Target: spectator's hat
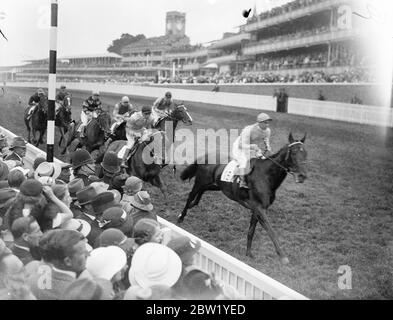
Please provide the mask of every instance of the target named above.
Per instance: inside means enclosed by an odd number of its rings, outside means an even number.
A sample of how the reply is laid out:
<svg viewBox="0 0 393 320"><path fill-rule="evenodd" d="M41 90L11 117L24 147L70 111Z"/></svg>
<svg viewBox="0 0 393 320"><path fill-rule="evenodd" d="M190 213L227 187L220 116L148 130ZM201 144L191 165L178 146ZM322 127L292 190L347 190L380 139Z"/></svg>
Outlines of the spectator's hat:
<svg viewBox="0 0 393 320"><path fill-rule="evenodd" d="M91 183L90 182L90 187L91 186L96 189L97 193L97 194L104 191L107 191L109 187L109 184L106 183L102 181L96 181Z"/></svg>
<svg viewBox="0 0 393 320"><path fill-rule="evenodd" d="M16 167L21 165L22 164L18 161L12 160L5 160L2 162L6 163L9 169L10 170Z"/></svg>
<svg viewBox="0 0 393 320"><path fill-rule="evenodd" d="M77 201L74 203L79 206L83 205L90 204L97 195L96 191L93 187L89 186L88 186L83 189L77 192L76 191L76 195Z"/></svg>
<svg viewBox="0 0 393 320"><path fill-rule="evenodd" d="M272 119L265 113L260 113L257 117L257 122L259 122L272 121Z"/></svg>
<svg viewBox="0 0 393 320"><path fill-rule="evenodd" d="M122 188L126 191L132 193L136 193L142 190L143 185L143 181L139 178L135 176L130 176L132 177L127 178L123 187Z"/></svg>
<svg viewBox="0 0 393 320"><path fill-rule="evenodd" d="M8 176L9 172L9 168L8 168L7 164L2 161L0 161L0 180L6 180Z"/></svg>
<svg viewBox="0 0 393 320"><path fill-rule="evenodd" d="M127 290L124 295L123 300L150 300L150 299L152 296L152 292L151 288L143 288L138 285L131 285Z"/></svg>
<svg viewBox="0 0 393 320"><path fill-rule="evenodd" d="M133 206L141 210L147 211L151 211L154 208L152 203L151 202L149 194L148 195L147 191L139 191L139 192L130 198L130 202L132 205Z"/></svg>
<svg viewBox="0 0 393 320"><path fill-rule="evenodd" d="M9 148L11 150L17 147L22 148L26 148L26 144L25 140L21 137L18 136L14 138L13 139Z"/></svg>
<svg viewBox="0 0 393 320"><path fill-rule="evenodd" d="M26 196L36 197L40 195L42 191L43 186L42 185L39 181L32 179L28 179L22 183L20 187L20 193Z"/></svg>
<svg viewBox="0 0 393 320"><path fill-rule="evenodd" d="M73 200L76 200L77 198L76 193L84 188L84 184L83 179L79 178L76 178L68 183L68 188L70 195Z"/></svg>
<svg viewBox="0 0 393 320"><path fill-rule="evenodd" d="M181 236L183 235L176 237L171 239L167 244L167 246L173 250L178 254L181 259L184 257L189 257L195 254L200 249L201 243L198 241L194 243L186 236Z"/></svg>
<svg viewBox="0 0 393 320"><path fill-rule="evenodd" d="M129 271L129 280L132 285L138 285L144 288L147 288L156 285L164 285L171 287L177 282L180 276L182 268L182 264L178 255L171 249L166 246L156 243L145 243L136 250L132 260L131 267Z"/></svg>
<svg viewBox="0 0 393 320"><path fill-rule="evenodd" d="M127 259L126 254L123 249L116 246L109 246L107 247L101 247L97 248L90 252L90 255L87 259L86 264L86 268L93 277L111 280L115 274L119 272L127 263Z"/></svg>
<svg viewBox="0 0 393 320"><path fill-rule="evenodd" d="M55 162L45 162L47 161L40 163L34 173L34 178L38 180L41 177L50 177L55 180L56 179L60 176L62 170L61 165Z"/></svg>
<svg viewBox="0 0 393 320"><path fill-rule="evenodd" d="M39 165L44 162L46 162L46 158L42 157L37 157L34 161L33 166L33 170L36 170Z"/></svg>
<svg viewBox="0 0 393 320"><path fill-rule="evenodd" d="M142 113L151 113L152 111L152 110L151 106L143 106L142 109Z"/></svg>
<svg viewBox="0 0 393 320"><path fill-rule="evenodd" d="M117 245L118 246L124 243L128 239L121 230L120 230L116 228L108 228L101 233L99 237L99 245L100 247L104 247L113 245Z"/></svg>
<svg viewBox="0 0 393 320"><path fill-rule="evenodd" d="M111 151L110 151L106 153L105 153L101 166L108 172L113 174L118 173L121 171L119 160L116 153Z"/></svg>
<svg viewBox="0 0 393 320"><path fill-rule="evenodd" d="M132 235L133 227L134 223L132 217L125 212L121 207L113 207L105 210L102 215L102 220L106 223L105 225L105 229L110 228L119 228L123 233L128 235Z"/></svg>
<svg viewBox="0 0 393 320"><path fill-rule="evenodd" d="M123 96L121 101L123 102L121 103L129 103L129 101L130 101L128 96Z"/></svg>
<svg viewBox="0 0 393 320"><path fill-rule="evenodd" d="M17 166L13 168L9 171L11 172L15 171L19 171L23 173L23 175L28 176L28 175L30 171L30 170L26 168L26 169L20 166Z"/></svg>
<svg viewBox="0 0 393 320"><path fill-rule="evenodd" d="M114 195L112 192L107 191L99 194L95 196L91 203L96 215L100 215L107 209L113 207L119 207L120 205L121 204L115 202Z"/></svg>
<svg viewBox="0 0 393 320"><path fill-rule="evenodd" d="M91 230L91 226L87 221L80 219L70 219L61 225L61 229L72 230L78 231L79 232L85 237L87 237L89 234Z"/></svg>
<svg viewBox="0 0 393 320"><path fill-rule="evenodd" d="M26 175L24 173L19 170L11 170L9 174L8 175L8 182L10 186L15 186L19 187L26 179Z"/></svg>
<svg viewBox="0 0 393 320"><path fill-rule="evenodd" d="M121 194L118 190L112 189L108 191L111 192L112 192L114 196L114 202L116 203L120 203L122 196Z"/></svg>
<svg viewBox="0 0 393 320"><path fill-rule="evenodd" d="M83 149L80 149L76 151L71 155L71 161L72 167L74 170L84 165L90 164L94 164L94 162L89 152Z"/></svg>

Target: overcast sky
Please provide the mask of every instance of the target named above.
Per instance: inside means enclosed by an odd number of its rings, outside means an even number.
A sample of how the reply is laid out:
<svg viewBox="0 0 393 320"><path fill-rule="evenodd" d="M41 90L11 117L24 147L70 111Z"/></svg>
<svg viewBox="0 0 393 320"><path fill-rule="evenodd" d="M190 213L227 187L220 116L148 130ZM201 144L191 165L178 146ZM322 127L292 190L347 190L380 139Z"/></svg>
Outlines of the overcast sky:
<svg viewBox="0 0 393 320"><path fill-rule="evenodd" d="M186 13L186 33L190 38L192 44L209 42L220 38L224 32L233 32L237 31L236 27L245 23L245 19L242 15L242 10L253 8L256 3L258 12L289 1L289 0L109 0L59 0L58 35L58 57L75 54L104 53L111 42L123 33L129 33L133 35L142 33L148 37L165 35L165 12L174 10ZM0 65L16 65L26 59L43 58L48 57L49 37L50 0L0 0L0 28L8 39L8 43L0 36Z"/></svg>

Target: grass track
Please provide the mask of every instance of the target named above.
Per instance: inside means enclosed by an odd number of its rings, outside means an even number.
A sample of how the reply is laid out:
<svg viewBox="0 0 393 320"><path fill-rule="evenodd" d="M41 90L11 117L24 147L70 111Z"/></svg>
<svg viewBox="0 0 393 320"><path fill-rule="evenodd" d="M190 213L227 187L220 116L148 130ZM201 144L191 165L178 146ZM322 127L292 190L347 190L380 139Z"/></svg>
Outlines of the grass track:
<svg viewBox="0 0 393 320"><path fill-rule="evenodd" d="M304 132L308 133L306 144L309 157L308 178L304 184L295 184L292 177L287 177L278 191L276 200L269 212L270 220L282 246L290 260L290 266L282 266L266 233L258 225L253 244L254 259L245 258L246 237L249 221L249 213L234 202L228 200L218 192L205 194L199 206L190 210L182 227L248 264L312 299L393 299L393 277L392 273L393 257L393 148L384 145L384 131L376 127L284 114L272 114L272 147L275 152L284 144L290 131L300 138ZM194 120L193 130L200 128L241 128L253 122L257 112L253 110L190 103L189 108ZM32 89L9 89L6 97L0 97L0 124L18 134L26 136L23 120L23 110ZM159 215L173 222L183 207L192 184L180 182L166 168L162 175L169 188L170 194L169 205L164 207L161 195L155 188L149 188ZM352 270L352 290L340 290L337 284L338 276L337 271L340 265L349 265ZM74 92L73 115L77 119L80 113L80 104L86 93ZM101 97L105 105L112 105L119 100L119 96L105 95ZM150 104L152 99L133 98L132 102L137 105Z"/></svg>

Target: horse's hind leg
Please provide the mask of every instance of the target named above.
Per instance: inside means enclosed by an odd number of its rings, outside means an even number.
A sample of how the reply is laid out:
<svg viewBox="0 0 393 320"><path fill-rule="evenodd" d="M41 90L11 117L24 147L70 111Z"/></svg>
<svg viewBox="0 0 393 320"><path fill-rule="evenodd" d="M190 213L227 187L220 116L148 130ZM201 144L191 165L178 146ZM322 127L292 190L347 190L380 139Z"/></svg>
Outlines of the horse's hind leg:
<svg viewBox="0 0 393 320"><path fill-rule="evenodd" d="M28 136L27 140L30 144L31 142L31 131L29 123L25 121L26 127L28 132Z"/></svg>
<svg viewBox="0 0 393 320"><path fill-rule="evenodd" d="M251 215L249 230L247 236L247 246L246 255L252 258L253 258L253 256L251 252L251 248L252 242L254 235L256 227L258 220L256 216L255 212L252 212L252 217Z"/></svg>
<svg viewBox="0 0 393 320"><path fill-rule="evenodd" d="M64 134L63 129L62 127L58 127L59 129L60 134L60 138L58 144L59 147L61 147L61 144L64 139Z"/></svg>
<svg viewBox="0 0 393 320"><path fill-rule="evenodd" d="M186 215L191 203L199 193L201 190L201 186L196 182L195 181L193 188L189 194L188 197L186 204L182 212L178 217L178 223L179 223L183 222L184 218Z"/></svg>
<svg viewBox="0 0 393 320"><path fill-rule="evenodd" d="M198 205L200 201L203 194L207 191L218 191L221 189L216 185L209 185L200 189L194 201L190 204L189 209L193 208L193 207Z"/></svg>
<svg viewBox="0 0 393 320"><path fill-rule="evenodd" d="M159 176L155 176L151 181L153 186L155 186L159 188L163 194L164 198L167 199L168 197L168 193L167 188Z"/></svg>

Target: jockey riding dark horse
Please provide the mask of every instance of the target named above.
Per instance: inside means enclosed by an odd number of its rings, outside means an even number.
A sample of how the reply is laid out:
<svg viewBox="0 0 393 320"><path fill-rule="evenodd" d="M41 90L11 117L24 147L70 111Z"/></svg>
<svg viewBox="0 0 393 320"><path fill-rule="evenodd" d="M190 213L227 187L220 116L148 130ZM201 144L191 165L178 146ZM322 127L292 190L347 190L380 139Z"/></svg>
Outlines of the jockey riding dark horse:
<svg viewBox="0 0 393 320"><path fill-rule="evenodd" d="M251 172L245 176L249 188L241 188L236 180L231 182L222 181L222 175L226 166L225 164L208 163L210 158L207 154L205 158L196 160L193 164L189 165L181 174L181 179L186 180L195 177L194 185L188 197L187 202L182 212L178 218L178 222L182 222L188 210L198 204L204 192L221 190L228 198L237 202L247 209L251 210L251 217L247 240L247 249L246 254L251 257L251 244L258 221L267 232L273 243L282 263L286 265L289 261L284 252L280 247L277 239L268 219L267 210L274 203L276 191L284 180L288 173L294 175L296 183L302 183L307 178L305 165L307 157L307 153L304 146L306 135L300 140L295 140L290 133L288 143L275 154L271 156L265 156L266 159L254 158L250 161ZM218 154L215 159L220 159Z"/></svg>
<svg viewBox="0 0 393 320"><path fill-rule="evenodd" d="M48 99L43 89L38 89L36 93L31 96L28 103L30 107L26 108L24 115L24 120L26 127L28 131L28 142L31 142L31 132L33 136L32 142L37 146L41 143L43 143L43 136L46 130L47 126ZM37 130L39 133L39 137L40 138L36 139L36 134Z"/></svg>
<svg viewBox="0 0 393 320"><path fill-rule="evenodd" d="M72 122L71 109L71 94L65 91L66 87L61 85L60 91L56 96L56 107L55 122L55 126L59 128L60 135L59 144L60 147L62 142L65 139L64 135L68 132L70 123Z"/></svg>

